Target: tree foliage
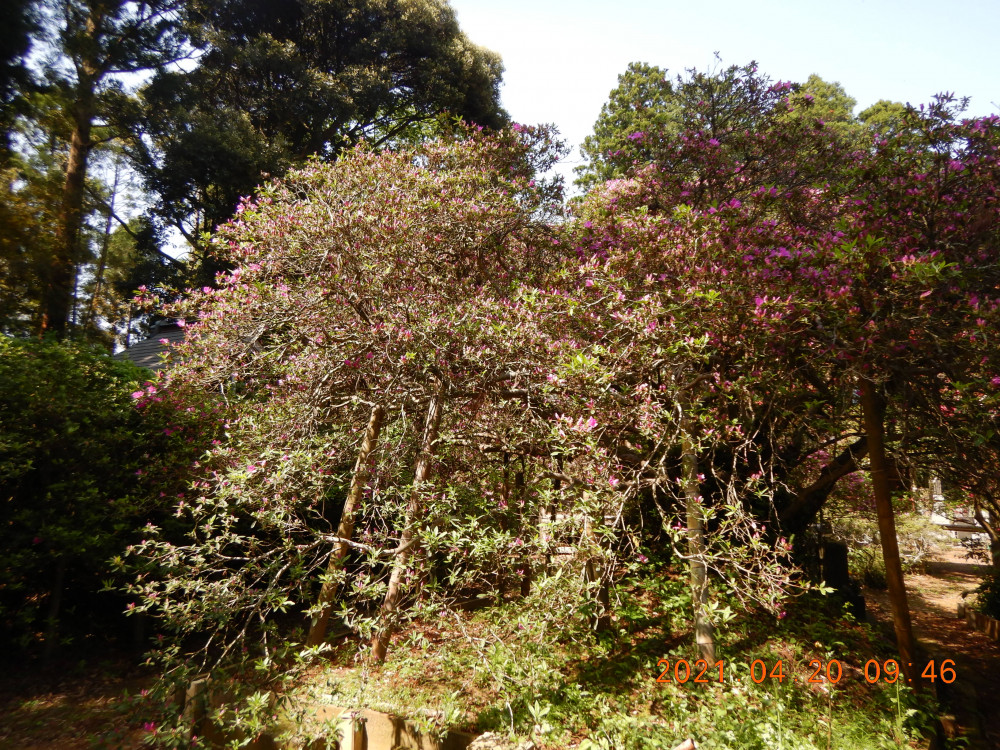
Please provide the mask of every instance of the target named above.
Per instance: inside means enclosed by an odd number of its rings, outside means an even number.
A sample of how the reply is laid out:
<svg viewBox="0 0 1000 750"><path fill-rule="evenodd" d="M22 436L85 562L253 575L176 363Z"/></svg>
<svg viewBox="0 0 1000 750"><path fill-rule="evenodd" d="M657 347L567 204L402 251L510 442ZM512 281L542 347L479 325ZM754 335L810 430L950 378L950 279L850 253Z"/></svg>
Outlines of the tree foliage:
<svg viewBox="0 0 1000 750"><path fill-rule="evenodd" d="M1000 222L996 193L1000 137L996 119L962 120L949 100L906 113L901 136L874 135L866 148L808 117L794 117L796 88L735 68L721 97L694 104L689 129L650 133L654 161L595 187L560 225L544 221L555 196L534 172L552 161L545 133L519 127L494 136L475 133L400 152L352 151L335 163L296 171L240 205L237 218L215 237L216 252L235 266L218 289L206 288L177 313L197 319L168 387L223 392L231 439L214 452L197 500L187 506L192 533L185 545L151 538L133 551L163 567L134 588L181 633L212 632L203 655L211 662L233 653L245 632L273 632L277 612L334 613L373 641L376 659L383 656L393 629L411 615L417 589L430 607L448 606L467 591L496 593L541 574L555 539L570 537L593 596L584 605L599 628L619 566L651 552L684 557L743 604L781 614L784 599L804 582L793 564L793 547L839 481L869 462L882 506L890 474L906 466L956 471L969 458L995 455L999 361L987 343L1000 305L995 249ZM717 601L696 591L696 620L707 624L724 616ZM654 517L659 534L638 531Z"/></svg>
<svg viewBox="0 0 1000 750"><path fill-rule="evenodd" d="M815 75L804 85L772 80L758 71L755 62L714 72L690 71L672 81L661 68L633 64L621 78L582 149L589 162L576 169L581 175L577 183L586 187L607 179L628 177L647 167L656 168L672 192L663 199L667 209L676 201L700 205L721 205L733 199L742 200L762 186L778 189L802 189L836 179L853 129L850 114L851 101L836 84L828 84ZM706 143L714 149L710 158L702 145Z"/></svg>
<svg viewBox="0 0 1000 750"><path fill-rule="evenodd" d="M742 372L755 360L744 348L764 332L761 351L795 367L779 376L774 363L762 370L782 386L770 390L751 434L759 435L749 455L776 477L785 476L816 450L858 438L804 490L776 493L774 511L787 532L802 532L838 477L857 468L864 453L869 455L903 660L910 657L905 595L895 545L889 483L902 466L955 470L967 460L973 445L987 445L995 435L995 408L960 410L957 394L969 389L976 404L992 404L996 361L981 337L997 323L980 300L996 297L996 122L994 118L960 121L952 101L942 97L924 111L906 110L899 131L875 137L869 148L848 150L850 142L787 114L754 133L734 134L739 148L760 148L759 157L733 159L722 138L705 139L705 130L666 138L668 156L684 155L682 170L663 158L641 169L636 164L631 182L609 186L615 222L588 242L588 251L609 258L623 247L623 229L660 216L668 237L691 208L706 210L717 227L705 229L698 242L675 242L686 249L684 264L668 276L677 287L723 299L724 320L699 321L722 360ZM965 447L940 442L966 418L978 423ZM726 334L745 310L757 320ZM763 394L755 387L750 398L759 403ZM852 435L844 426L865 424ZM861 413L852 410L860 394Z"/></svg>
<svg viewBox="0 0 1000 750"><path fill-rule="evenodd" d="M882 101L856 118L844 89L812 75L803 85L773 81L750 65L671 78L654 65L630 64L584 146L587 194L562 215L560 185L542 178L560 150L546 128L508 127L498 103L499 60L467 42L447 5L429 0L271 3L237 0L183 5L184 14L146 26L120 51L113 40L159 4L71 5L82 24L63 46L78 70L35 97L35 125L19 131L27 145L5 173L6 200L0 208L0 315L6 332L53 316L53 260L92 271L75 277L83 324L128 314L120 296L136 289L149 301L171 301L186 275L159 250L165 227L178 228L201 253L201 284L168 311L189 328L176 370L132 394L141 410L128 419L161 420L167 402L203 425L176 454L182 459L222 419L226 439L213 444L174 510L186 536L160 518L131 550L135 609L156 613L174 632L167 663L182 666L181 644L195 647L205 664L245 666L243 646L264 665L287 638L285 612L309 629L315 647L331 614L372 641L375 659L383 658L394 631L420 608L448 608L464 598L527 591L568 543L584 582L580 611L598 627L608 626L609 592L622 569L657 554L690 564L698 629L726 616L710 580L732 601L781 616L783 601L805 583L794 563L816 514L842 480L868 466L888 548L892 544L890 482L932 470L1000 512L993 466L1000 453L1000 364L992 337L1000 322L1000 125L996 118L962 119L961 105L944 96L921 110ZM127 151L156 200L143 220L118 220L112 189L82 178L100 139L127 133ZM69 549L88 549L76 533L107 521L88 483L86 512L49 502L46 512L80 519L47 559L26 551L23 566L53 580ZM132 68L152 61L187 34L198 51L197 66L160 70L132 100L114 83L116 53ZM11 477L29 476L28 436L10 443ZM137 517L164 510L156 505L124 508L105 555ZM33 476L10 491L53 494ZM87 413L83 419L94 436L112 429ZM11 389L28 389L30 376L13 368ZM79 247L66 254L72 217ZM104 215L103 233L81 217ZM249 198L265 173L275 178ZM62 413L84 408L67 397ZM474 126L438 116L463 114Z"/></svg>
<svg viewBox="0 0 1000 750"><path fill-rule="evenodd" d="M586 137L580 150L589 163L576 168L580 175L578 182L582 187L590 187L610 179L622 177L633 162L646 163L655 158L645 142L645 133L675 134L680 130L681 104L666 70L643 63L630 63L626 72L618 76L618 85L611 92L594 127L594 133Z"/></svg>
<svg viewBox="0 0 1000 750"><path fill-rule="evenodd" d="M496 55L473 44L460 30L451 7L438 0L267 3L255 2L40 2L15 5L4 69L4 141L17 147L4 155L5 191L12 205L10 222L2 220L3 276L19 284L28 265L37 277L12 304L3 324L19 332L45 330L123 343L130 325L141 331L143 316L123 302L118 289L146 287L175 297L184 286L213 284L218 265L203 253L202 234L231 217L239 201L269 175L278 175L316 155L328 159L364 139L385 147L425 138L449 117L465 117L492 128L507 121L497 94L503 66ZM164 252L172 231L180 231L195 253L182 270ZM58 175L62 184L44 200L49 217L27 226L16 223L31 215L30 203L43 191L51 191ZM30 86L22 62L30 30L41 76ZM116 229L132 238L134 262L111 241ZM142 178L144 196L134 191L134 171ZM138 206L149 208L137 227ZM109 269L118 260L131 267ZM104 283L117 275L121 284Z"/></svg>
<svg viewBox="0 0 1000 750"><path fill-rule="evenodd" d="M816 74L811 74L806 81L798 86L795 93L788 98L792 108L790 117L808 118L815 126L832 128L843 138L848 141L855 141L859 138L858 121L854 115L856 100L848 95L838 82L829 83Z"/></svg>
<svg viewBox="0 0 1000 750"><path fill-rule="evenodd" d="M5 167L10 156L10 137L16 115L22 108L19 101L32 82L25 61L31 46L32 35L37 31L38 20L34 0L12 0L6 4L5 22L0 31L0 167Z"/></svg>
<svg viewBox="0 0 1000 750"><path fill-rule="evenodd" d="M74 299L74 277L84 262L85 203L88 168L92 151L103 140L94 127L107 121L123 99L120 76L137 73L166 64L181 55L183 39L178 22L179 0L118 1L113 3L73 0L44 5L54 29L55 44L64 64L52 68L53 84L63 92L64 114L70 126L57 228L58 241L47 265L39 328L63 337L70 326Z"/></svg>
<svg viewBox="0 0 1000 750"><path fill-rule="evenodd" d="M357 518L358 540L353 540L344 617L367 634L379 624L364 613L386 593L386 579L399 564L392 551L403 532L420 530L424 571L434 557L450 562L448 596L477 579L499 582L497 569L536 500L519 490L521 504L496 507L500 456L486 464L470 436L499 430L526 407L511 393L534 374L522 364L526 333L515 327L511 302L519 283L544 269L551 254L547 218L558 205L552 186L533 177L554 159L547 132L520 129L493 137L478 134L409 151L377 153L359 146L336 162L295 171L240 207L237 218L217 235L216 250L236 265L217 291L207 287L178 313L198 317L181 350L185 363L170 372L166 388L220 390L226 398L229 440L214 451L196 498L186 509L194 533L183 546L152 539L134 550L139 559L155 559L170 575L147 578L136 590L180 632L198 632L211 620L221 651L206 653L214 659L240 643L230 638L252 628L268 632L275 612L314 606L317 579L338 542L334 531L370 411L377 405L387 414ZM433 402L441 415L440 438L433 440L432 479L411 489L425 413ZM470 522L480 530L475 539L467 537ZM406 509L414 492L420 509Z"/></svg>
<svg viewBox="0 0 1000 750"><path fill-rule="evenodd" d="M37 329L45 278L57 241L54 230L60 185L58 173L49 168L17 159L3 170L0 205L0 329L6 334L17 334Z"/></svg>

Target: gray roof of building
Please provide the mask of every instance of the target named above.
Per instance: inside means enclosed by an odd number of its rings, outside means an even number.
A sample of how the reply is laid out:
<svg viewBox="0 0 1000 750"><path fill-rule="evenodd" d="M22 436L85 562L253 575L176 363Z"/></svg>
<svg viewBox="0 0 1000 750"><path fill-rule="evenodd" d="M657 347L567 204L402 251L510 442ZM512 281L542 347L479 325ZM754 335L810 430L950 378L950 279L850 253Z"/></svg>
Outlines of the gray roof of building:
<svg viewBox="0 0 1000 750"><path fill-rule="evenodd" d="M141 367L154 371L154 372L169 366L164 357L169 355L171 347L184 339L185 329L175 324L159 326L160 330L153 333L150 337L131 346L127 349L115 355L115 359L128 360Z"/></svg>

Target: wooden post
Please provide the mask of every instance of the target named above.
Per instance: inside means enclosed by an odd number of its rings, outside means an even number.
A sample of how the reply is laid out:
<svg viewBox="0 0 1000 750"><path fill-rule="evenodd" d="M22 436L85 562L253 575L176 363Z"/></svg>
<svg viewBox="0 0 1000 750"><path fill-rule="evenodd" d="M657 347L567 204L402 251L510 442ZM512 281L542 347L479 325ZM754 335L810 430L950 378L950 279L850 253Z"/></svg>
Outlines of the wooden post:
<svg viewBox="0 0 1000 750"><path fill-rule="evenodd" d="M604 632L611 626L610 596L610 588L606 578L607 572L603 555L595 559L588 550L588 554L582 573L584 582L588 584L598 583L595 601L597 608L595 615L591 620L591 626L597 632ZM584 526L582 534L582 541L590 549L599 545L593 532L591 519L588 514L584 520Z"/></svg>
<svg viewBox="0 0 1000 750"><path fill-rule="evenodd" d="M521 509L518 514L518 525L523 535L526 529L525 516L522 505L526 502L526 477L527 467L523 454L520 458L520 467L514 474L515 499ZM520 564L522 570L520 586L520 595L525 598L530 594L533 577L532 560L528 555L522 555L520 559L515 565Z"/></svg>
<svg viewBox="0 0 1000 750"><path fill-rule="evenodd" d="M373 409L354 469L351 484L340 519L337 531L338 538L328 563L326 572L328 577L321 590L318 601L321 610L313 620L306 641L306 647L313 647L322 643L325 638L333 602L337 589L337 573L347 554L349 547L347 543L353 535L356 509L359 505L370 475L370 465L369 458L376 445L384 419L385 411L381 405L376 405Z"/></svg>
<svg viewBox="0 0 1000 750"><path fill-rule="evenodd" d="M381 615L382 623L372 642L372 658L375 663L383 663L395 627L399 603L402 597L402 578L417 545L413 544L414 526L422 511L422 498L423 486L430 477L433 448L439 429L446 385L441 380L429 403L421 445L415 467L413 484L400 541L400 551L395 558Z"/></svg>

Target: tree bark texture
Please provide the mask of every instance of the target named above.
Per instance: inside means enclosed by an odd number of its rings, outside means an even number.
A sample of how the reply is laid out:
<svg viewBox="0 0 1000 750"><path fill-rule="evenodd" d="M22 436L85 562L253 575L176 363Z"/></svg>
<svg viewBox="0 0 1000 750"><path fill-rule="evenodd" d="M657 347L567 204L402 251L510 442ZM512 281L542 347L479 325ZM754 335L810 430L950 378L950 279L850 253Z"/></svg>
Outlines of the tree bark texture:
<svg viewBox="0 0 1000 750"><path fill-rule="evenodd" d="M59 221L59 240L56 244L56 254L50 262L41 318L40 333L50 331L62 338L66 333L73 301L73 283L76 266L80 261L80 246L84 196L89 156L92 147L91 132L96 110L96 91L101 75L99 65L88 54L77 63L77 83L75 89L75 99L70 109L73 128L63 184ZM87 17L87 33L92 38L96 36L99 20L93 13Z"/></svg>
<svg viewBox="0 0 1000 750"><path fill-rule="evenodd" d="M592 522L589 516L584 519L584 526L581 540L588 550L588 556L584 564L583 573L583 581L587 584L596 584L596 591L594 602L596 606L594 614L591 619L591 627L597 632L606 632L611 626L610 587L607 578L609 572L603 552L596 556L591 556L590 551L597 547L598 543L592 527Z"/></svg>
<svg viewBox="0 0 1000 750"><path fill-rule="evenodd" d="M860 461L868 452L868 437L861 437L841 452L836 458L823 468L815 481L809 486L801 490L781 513L779 519L783 533L787 536L799 535L808 528L841 478L860 469Z"/></svg>
<svg viewBox="0 0 1000 750"><path fill-rule="evenodd" d="M885 403L872 382L862 377L860 383L862 412L868 441L869 460L881 542L898 651L900 656L900 666L909 684L914 685L915 675L913 665L915 661L913 633L899 553L888 475L884 438Z"/></svg>
<svg viewBox="0 0 1000 750"><path fill-rule="evenodd" d="M439 429L443 407L445 387L443 381L438 386L428 405L421 445L415 467L413 484L400 541L401 550L394 561L387 592L382 608L380 629L372 640L372 658L375 663L383 663L398 617L398 607L403 595L403 578L417 545L411 544L414 534L414 527L423 510L423 489L430 476L434 445Z"/></svg>
<svg viewBox="0 0 1000 750"><path fill-rule="evenodd" d="M684 434L682 450L682 462L687 521L688 551L690 558L690 581L692 593L696 642L702 657L710 664L715 663L714 627L706 611L708 600L707 569L704 561L705 547L705 536L699 488L697 459L693 441L689 433Z"/></svg>
<svg viewBox="0 0 1000 750"><path fill-rule="evenodd" d="M525 459L521 455L520 460L520 466L515 472L514 479L515 499L519 507L523 508L527 488ZM529 556L523 554L516 564L520 566L521 574L520 591L521 597L529 596L533 577L532 562ZM525 528L525 520L523 509L519 514L519 528Z"/></svg>
<svg viewBox="0 0 1000 750"><path fill-rule="evenodd" d="M313 620L306 641L306 647L313 647L322 643L325 638L332 607L332 603L338 588L338 572L343 563L349 549L348 541L352 538L355 521L355 515L371 473L370 457L376 446L385 417L385 409L380 404L373 408L353 472L351 483L337 529L337 540L327 566L327 579L322 586L318 601L321 611Z"/></svg>
<svg viewBox="0 0 1000 750"><path fill-rule="evenodd" d="M109 251L112 236L113 216L116 198L118 194L120 175L120 165L116 162L114 177L102 239L100 252L97 263L97 267L94 273L94 286L90 301L83 324L92 328L96 328L97 324L99 300L104 282L104 276L107 268Z"/></svg>

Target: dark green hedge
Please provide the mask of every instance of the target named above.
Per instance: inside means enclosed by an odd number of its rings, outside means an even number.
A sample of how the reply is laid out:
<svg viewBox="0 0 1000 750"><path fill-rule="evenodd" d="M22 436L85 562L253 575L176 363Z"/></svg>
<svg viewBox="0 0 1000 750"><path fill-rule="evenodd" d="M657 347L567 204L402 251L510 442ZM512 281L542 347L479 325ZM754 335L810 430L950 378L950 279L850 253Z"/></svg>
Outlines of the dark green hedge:
<svg viewBox="0 0 1000 750"><path fill-rule="evenodd" d="M122 630L123 601L118 596L100 591L113 575L109 560L141 537L141 528L148 522L163 523L176 494L184 491L188 468L210 439L204 410L180 405L158 392L149 372L80 344L0 338L0 641L9 655L43 649L49 653L59 641L112 635Z"/></svg>

